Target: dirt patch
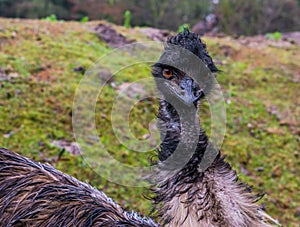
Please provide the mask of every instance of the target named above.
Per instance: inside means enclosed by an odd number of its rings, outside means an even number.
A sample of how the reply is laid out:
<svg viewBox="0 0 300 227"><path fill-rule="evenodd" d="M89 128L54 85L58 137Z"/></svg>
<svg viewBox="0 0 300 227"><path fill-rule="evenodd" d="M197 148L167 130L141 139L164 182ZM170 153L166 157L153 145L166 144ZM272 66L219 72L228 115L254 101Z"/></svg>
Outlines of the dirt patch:
<svg viewBox="0 0 300 227"><path fill-rule="evenodd" d="M6 71L5 70L0 68L0 81L10 80L9 79L9 77Z"/></svg>
<svg viewBox="0 0 300 227"><path fill-rule="evenodd" d="M223 56L224 55L226 57L231 57L236 55L237 53L237 51L230 46L228 45L222 45L221 47L220 45L220 50Z"/></svg>
<svg viewBox="0 0 300 227"><path fill-rule="evenodd" d="M34 80L50 82L53 82L57 80L57 76L61 74L63 71L59 69L54 69L50 67L45 67L40 71L36 73L33 73L31 76Z"/></svg>
<svg viewBox="0 0 300 227"><path fill-rule="evenodd" d="M272 65L278 65L277 59L271 56L269 56L261 50L258 46L254 47L242 47L238 46L238 50L235 55L230 56L232 60L237 61L244 61L246 60L250 63L247 64L249 64L247 68L243 73L247 74L252 73L255 68L257 67L261 67L267 69Z"/></svg>
<svg viewBox="0 0 300 227"><path fill-rule="evenodd" d="M76 155L80 155L80 150L79 146L76 142L72 142L65 140L59 140L57 141L52 141L51 144L52 145L54 146L62 149L65 150L71 154Z"/></svg>
<svg viewBox="0 0 300 227"><path fill-rule="evenodd" d="M134 83L125 83L127 82L123 83L119 86L119 92L125 95L126 97L134 99L135 98L139 96L142 96L146 94L146 92L144 86L142 84Z"/></svg>
<svg viewBox="0 0 300 227"><path fill-rule="evenodd" d="M300 45L300 32L287 32L289 33L284 33L283 36L283 40L287 40L288 41L295 44Z"/></svg>
<svg viewBox="0 0 300 227"><path fill-rule="evenodd" d="M266 102L265 104L267 108L268 113L272 114L270 115L275 115L278 121L281 126L288 126L290 130L290 132L296 135L300 135L300 124L296 116L289 110L282 112L279 111L276 105L271 105L273 104L269 103Z"/></svg>
<svg viewBox="0 0 300 227"><path fill-rule="evenodd" d="M166 41L167 37L171 35L170 31L166 30L162 30L153 28L144 28L140 30L141 32L142 33L146 35L147 37L148 38L155 41L162 41L160 42Z"/></svg>
<svg viewBox="0 0 300 227"><path fill-rule="evenodd" d="M272 46L280 48L284 47L288 47L292 45L300 45L300 32L292 32L288 33L284 33L282 34L282 38L279 40L275 40L269 39L264 35L260 35L248 37L241 37L237 39L238 42L243 45L254 48L260 48L268 46Z"/></svg>
<svg viewBox="0 0 300 227"><path fill-rule="evenodd" d="M15 78L19 76L17 73L13 72L9 72L9 70L7 70L0 68L0 81L10 81Z"/></svg>
<svg viewBox="0 0 300 227"><path fill-rule="evenodd" d="M101 40L105 41L108 45L109 46L113 48L118 48L130 43L134 42L134 40L130 40L126 38L126 37L119 33L111 27L107 25L101 24L100 24L96 26L94 30L98 35Z"/></svg>

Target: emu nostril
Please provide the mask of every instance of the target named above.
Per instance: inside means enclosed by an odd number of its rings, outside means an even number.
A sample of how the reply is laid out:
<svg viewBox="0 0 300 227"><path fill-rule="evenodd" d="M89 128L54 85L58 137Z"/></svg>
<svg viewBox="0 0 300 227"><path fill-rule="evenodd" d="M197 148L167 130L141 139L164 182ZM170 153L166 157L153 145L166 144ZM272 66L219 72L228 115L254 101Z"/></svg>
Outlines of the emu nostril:
<svg viewBox="0 0 300 227"><path fill-rule="evenodd" d="M180 82L180 88L184 90L185 88L185 84L182 82Z"/></svg>
<svg viewBox="0 0 300 227"><path fill-rule="evenodd" d="M193 80L190 78L186 77L182 80L181 80L180 84L180 88L186 90L189 88L189 89L193 89L194 85L193 84Z"/></svg>
<svg viewBox="0 0 300 227"><path fill-rule="evenodd" d="M193 87L193 79L186 77L185 80L186 85L188 86Z"/></svg>

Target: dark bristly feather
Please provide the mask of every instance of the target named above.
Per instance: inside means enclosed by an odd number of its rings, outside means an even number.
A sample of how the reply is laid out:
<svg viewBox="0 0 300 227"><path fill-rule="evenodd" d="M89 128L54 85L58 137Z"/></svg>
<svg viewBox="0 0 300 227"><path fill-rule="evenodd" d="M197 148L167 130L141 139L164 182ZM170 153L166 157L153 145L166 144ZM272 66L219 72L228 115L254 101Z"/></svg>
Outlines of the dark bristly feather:
<svg viewBox="0 0 300 227"><path fill-rule="evenodd" d="M179 35L169 37L167 41L167 44L177 45L182 47L190 51L201 59L205 65L209 68L211 72L218 72L220 71L216 66L213 61L211 57L208 53L206 49L206 44L202 42L200 36L194 33L190 32L186 28L183 32L178 34Z"/></svg>
<svg viewBox="0 0 300 227"><path fill-rule="evenodd" d="M94 226L117 227L141 226L146 227L151 227L160 226L149 218L145 218L134 212L126 212L116 203L102 192L97 190L89 185L79 181L76 179L57 170L53 167L47 164L41 164L21 156L13 152L0 147L0 226Z"/></svg>
<svg viewBox="0 0 300 227"><path fill-rule="evenodd" d="M241 227L252 226L274 226L267 223L276 223L276 221L263 212L260 207L256 202L259 198L251 193L248 186L238 181L238 177L236 173L219 153L209 168L204 171L198 169L199 164L209 143L210 143L204 131L200 129L198 137L198 142L196 148L191 157L181 170L170 177L163 178L162 174L157 176L157 182L152 189L155 195L153 201L155 206L153 210L161 220L161 222L169 226L188 226L192 227L197 226L237 226ZM183 134L187 135L186 128L182 128L179 115L173 106L164 100L160 100L159 115L158 113L159 122L158 126L163 135L161 144L158 153L159 162L163 167L163 162L169 158L174 152ZM194 54L209 68L212 73L219 71L213 62L206 49L206 45L201 40L199 36L186 30L181 33L168 39L166 49L168 44L177 45L190 51ZM163 78L160 73L165 66L159 63L154 65L152 73L155 78ZM161 89L161 81L156 80L158 88L164 97L166 95L165 89ZM199 121L197 110L192 117L191 122ZM190 111L187 105L185 110L180 112ZM174 82L180 85L180 81L176 80ZM172 54L168 49L167 54ZM198 102L194 105L198 108ZM173 94L175 99L178 95ZM187 75L180 76L183 78ZM171 97L168 92L167 96ZM162 57L166 55L164 52Z"/></svg>

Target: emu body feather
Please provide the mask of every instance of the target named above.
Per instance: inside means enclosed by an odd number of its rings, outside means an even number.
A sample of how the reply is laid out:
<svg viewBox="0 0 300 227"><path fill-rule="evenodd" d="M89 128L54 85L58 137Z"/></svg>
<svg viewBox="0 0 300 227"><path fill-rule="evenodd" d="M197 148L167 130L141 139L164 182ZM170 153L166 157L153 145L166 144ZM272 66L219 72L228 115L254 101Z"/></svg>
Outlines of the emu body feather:
<svg viewBox="0 0 300 227"><path fill-rule="evenodd" d="M61 226L65 227L70 226L94 226L117 227L125 227L134 226L153 227L160 226L150 219L145 218L134 212L126 212L116 203L102 192L97 190L91 186L57 170L53 167L47 164L40 164L6 149L0 147L0 226Z"/></svg>

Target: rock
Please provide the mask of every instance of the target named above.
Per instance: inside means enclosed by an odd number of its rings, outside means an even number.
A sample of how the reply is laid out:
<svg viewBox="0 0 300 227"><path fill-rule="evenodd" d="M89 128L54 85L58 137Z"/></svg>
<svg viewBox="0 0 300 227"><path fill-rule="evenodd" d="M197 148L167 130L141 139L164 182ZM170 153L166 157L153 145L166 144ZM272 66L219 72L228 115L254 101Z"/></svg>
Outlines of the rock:
<svg viewBox="0 0 300 227"><path fill-rule="evenodd" d="M143 28L139 30L141 31L141 32L147 36L147 38L151 39L151 40L163 42L166 41L167 37L170 35L170 31L166 30L164 30L153 28Z"/></svg>
<svg viewBox="0 0 300 227"><path fill-rule="evenodd" d="M95 31L98 35L100 39L107 43L108 45L109 46L113 48L118 48L130 43L134 42L133 40L129 40L124 36L121 34L120 34L115 30L109 26L108 25L100 24L94 28Z"/></svg>
<svg viewBox="0 0 300 227"><path fill-rule="evenodd" d="M80 149L79 145L75 142L71 142L66 140L59 140L57 141L52 141L51 144L52 145L59 148L63 149L67 151L71 154L76 155L80 155Z"/></svg>

